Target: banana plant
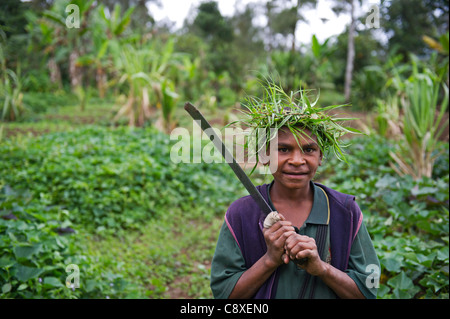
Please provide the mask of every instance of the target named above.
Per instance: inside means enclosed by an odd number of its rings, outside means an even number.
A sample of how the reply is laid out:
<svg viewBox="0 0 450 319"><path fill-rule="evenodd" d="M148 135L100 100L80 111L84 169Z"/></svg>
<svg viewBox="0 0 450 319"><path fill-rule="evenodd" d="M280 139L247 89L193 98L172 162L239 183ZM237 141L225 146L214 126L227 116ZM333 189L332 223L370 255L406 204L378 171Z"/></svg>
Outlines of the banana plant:
<svg viewBox="0 0 450 319"><path fill-rule="evenodd" d="M81 23L80 28L68 28L66 24L66 8L68 4L67 1L61 0L56 0L51 9L43 12L42 22L47 24L51 31L53 40L47 49L52 51L58 49L67 50L67 48L70 52L68 56L69 68L69 73L72 89L76 92L77 86L82 85L83 74L77 59L84 53L80 51L83 47L81 44L81 38L88 30L88 17L91 11L94 7L94 0L85 1L83 0L71 0L70 3L78 6Z"/></svg>
<svg viewBox="0 0 450 319"><path fill-rule="evenodd" d="M118 62L118 69L121 73L119 81L119 85L126 85L127 95L126 103L120 108L114 119L116 121L124 115L128 117L128 122L130 126L142 126L147 119L156 111L151 105L162 108L163 118L170 120L173 112L176 95L174 91L174 86L167 76L174 65L174 57L173 53L174 45L173 39L169 39L169 41L159 50L159 43L153 42L148 45L143 45L139 48L137 44L129 44L122 47L120 58Z"/></svg>
<svg viewBox="0 0 450 319"><path fill-rule="evenodd" d="M314 87L319 87L324 88L329 87L333 87L333 84L329 81L332 77L334 71L330 58L337 49L329 45L329 42L331 38L327 38L321 45L317 38L314 34L311 41L311 49L313 56L311 63L311 67L314 71L310 74L311 80L311 85Z"/></svg>
<svg viewBox="0 0 450 319"><path fill-rule="evenodd" d="M107 27L105 31L108 38L113 39L111 38L116 38L123 34L127 27L131 21L131 15L135 9L134 5L126 10L122 16L121 13L121 4L115 4L114 9L110 17L107 16L105 10L105 6L100 4L99 11L100 16L105 23Z"/></svg>
<svg viewBox="0 0 450 319"><path fill-rule="evenodd" d="M16 72L6 67L6 59L3 52L2 40L0 38L0 105L1 109L0 120L4 120L13 121L18 119L24 110L23 101L22 85L20 73L20 68L18 65ZM0 35L6 42L6 37L2 31Z"/></svg>
<svg viewBox="0 0 450 319"><path fill-rule="evenodd" d="M438 75L434 74L431 70L426 68L421 72L419 72L417 58L412 57L413 73L404 84L404 98L402 99L403 119L403 134L405 143L401 149L397 152L390 152L390 155L394 161L391 165L400 175L410 174L414 179L419 179L424 176L431 177L434 163L438 155L436 151L440 136L445 128L448 124L448 120L443 120L448 107L449 91L447 86L442 79L444 74ZM439 99L442 93L443 98Z"/></svg>
<svg viewBox="0 0 450 319"><path fill-rule="evenodd" d="M126 103L120 108L114 119L116 122L121 116L126 115L128 118L128 122L129 126L142 126L147 118L149 118L151 114L150 110L149 95L148 89L151 84L151 80L146 71L147 63L150 52L146 50L138 49L129 44L122 48L120 59L120 64L119 69L122 74L119 81L119 85L127 84L127 91L128 91Z"/></svg>
<svg viewBox="0 0 450 319"><path fill-rule="evenodd" d="M20 70L17 73L10 69L2 69L0 89L1 90L0 97L0 102L3 108L1 115L1 120L6 120L13 121L18 119L24 110L23 101L22 84L20 78Z"/></svg>
<svg viewBox="0 0 450 319"><path fill-rule="evenodd" d="M175 86L173 82L169 79L165 79L162 83L161 88L162 97L161 106L163 116L165 132L169 133L173 128L173 123L172 119L174 111L176 106L176 102L179 96L175 91Z"/></svg>
<svg viewBox="0 0 450 319"><path fill-rule="evenodd" d="M378 134L385 137L391 136L395 138L400 137L403 127L400 114L399 97L396 95L388 95L385 100L377 99L377 112L375 119L378 125Z"/></svg>
<svg viewBox="0 0 450 319"><path fill-rule="evenodd" d="M123 34L130 22L131 15L135 7L131 7L121 16L121 8L120 4L116 4L110 18L106 16L104 5L100 5L92 16L92 20L90 26L92 37L92 43L91 50L77 60L80 65L93 67L95 70L95 78L99 95L102 99L105 96L108 85L107 76L108 78L108 72L112 67L113 63L111 57L117 54L117 50L119 38Z"/></svg>

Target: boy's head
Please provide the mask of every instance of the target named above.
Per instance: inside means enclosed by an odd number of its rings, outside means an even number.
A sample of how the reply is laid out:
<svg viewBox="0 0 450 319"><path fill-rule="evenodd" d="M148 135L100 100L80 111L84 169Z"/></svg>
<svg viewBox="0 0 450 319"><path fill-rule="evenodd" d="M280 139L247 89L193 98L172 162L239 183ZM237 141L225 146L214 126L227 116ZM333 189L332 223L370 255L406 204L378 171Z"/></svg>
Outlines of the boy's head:
<svg viewBox="0 0 450 319"><path fill-rule="evenodd" d="M295 141L299 150L304 150L302 145L305 140L313 140L317 150L320 154L320 162L327 153L332 152L340 160L346 161L342 149L345 145L340 141L340 137L347 133L360 133L357 129L342 126L339 122L352 119L348 118L337 118L325 112L346 105L334 105L322 108L317 106L318 98L312 103L308 97L311 91L302 89L288 94L278 85L272 81L262 82L263 91L263 97L248 97L243 105L248 109L244 112L248 118L233 123L241 123L250 129L249 137L256 137L254 141L247 145L256 145L256 154L257 162L265 163L264 158L260 162L260 154L264 149L273 154L274 150L273 145L277 136L279 141L280 137L285 140ZM261 145L261 139L266 146ZM271 166L271 172L275 171ZM277 149L277 154L281 153Z"/></svg>
<svg viewBox="0 0 450 319"><path fill-rule="evenodd" d="M316 136L311 133L309 129L303 129L302 132L294 135L288 128L283 127L278 130L277 138L272 141L276 147L270 147L269 159L268 163L275 181L290 189L295 188L302 188L308 185L315 175L318 168L322 164L323 154L318 144Z"/></svg>

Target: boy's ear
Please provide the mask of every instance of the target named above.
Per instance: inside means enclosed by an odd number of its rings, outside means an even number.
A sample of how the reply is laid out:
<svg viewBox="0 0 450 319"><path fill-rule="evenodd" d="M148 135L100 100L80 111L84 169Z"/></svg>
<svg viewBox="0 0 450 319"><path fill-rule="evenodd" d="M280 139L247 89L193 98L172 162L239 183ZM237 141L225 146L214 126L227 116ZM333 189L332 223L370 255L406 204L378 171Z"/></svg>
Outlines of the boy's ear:
<svg viewBox="0 0 450 319"><path fill-rule="evenodd" d="M319 164L320 167L322 165L323 155L322 151L320 151Z"/></svg>

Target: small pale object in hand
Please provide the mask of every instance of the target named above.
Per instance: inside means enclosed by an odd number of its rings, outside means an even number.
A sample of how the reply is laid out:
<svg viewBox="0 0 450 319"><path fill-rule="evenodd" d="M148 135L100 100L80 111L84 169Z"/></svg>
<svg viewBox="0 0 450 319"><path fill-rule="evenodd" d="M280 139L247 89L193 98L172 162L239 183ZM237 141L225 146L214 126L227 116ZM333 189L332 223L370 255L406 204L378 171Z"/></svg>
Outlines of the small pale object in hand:
<svg viewBox="0 0 450 319"><path fill-rule="evenodd" d="M264 226L264 228L270 228L272 225L281 220L281 218L277 211L272 211L274 212L269 213L266 217L263 224Z"/></svg>

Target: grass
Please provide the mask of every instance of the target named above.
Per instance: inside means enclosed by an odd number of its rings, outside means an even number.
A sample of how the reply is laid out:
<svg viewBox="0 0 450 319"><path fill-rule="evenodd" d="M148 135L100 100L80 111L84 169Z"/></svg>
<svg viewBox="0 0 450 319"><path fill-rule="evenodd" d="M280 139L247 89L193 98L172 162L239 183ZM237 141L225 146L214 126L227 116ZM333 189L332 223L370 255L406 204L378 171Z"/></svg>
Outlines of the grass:
<svg viewBox="0 0 450 319"><path fill-rule="evenodd" d="M185 217L189 212L169 211L157 219L152 219L138 230L124 232L118 236L97 237L96 235L89 235L83 239L89 255L98 257L99 261L105 263L102 268L108 268L108 261L116 260L118 269L111 269L111 271L122 274L124 279L132 284L130 297L139 298L213 298L209 286L210 264L221 225L223 221L223 216L217 216L208 221L196 218Z"/></svg>
<svg viewBox="0 0 450 319"><path fill-rule="evenodd" d="M174 207L134 229L119 232L112 235L91 233L83 231L76 238L77 242L87 250L82 253L93 257L97 264L95 269L101 269L102 273L97 276L99 280L108 280L109 290L103 290L99 298L114 296L114 275L119 274L127 286L125 296L131 298L213 298L209 286L210 266L220 228L223 221L223 214L205 218L199 217L203 214L195 211L183 211L178 207ZM101 125L110 126L110 120L116 111L112 101L93 101L82 112L78 105L57 106L49 107L45 112L31 116L20 122L4 123L4 138L20 139L24 136L35 136L55 132L71 131L87 125Z"/></svg>
<svg viewBox="0 0 450 319"><path fill-rule="evenodd" d="M3 130L3 138L18 136L35 136L55 132L69 131L79 127L93 124L106 126L110 125L112 116L116 113L116 107L114 101L110 99L101 100L97 98L93 98L83 111L78 104L72 102L68 104L53 105L49 107L44 111L37 113L31 111L32 107L29 108L30 111L26 117L17 122L2 122Z"/></svg>

